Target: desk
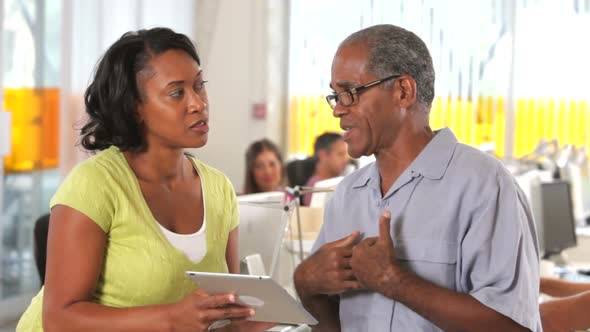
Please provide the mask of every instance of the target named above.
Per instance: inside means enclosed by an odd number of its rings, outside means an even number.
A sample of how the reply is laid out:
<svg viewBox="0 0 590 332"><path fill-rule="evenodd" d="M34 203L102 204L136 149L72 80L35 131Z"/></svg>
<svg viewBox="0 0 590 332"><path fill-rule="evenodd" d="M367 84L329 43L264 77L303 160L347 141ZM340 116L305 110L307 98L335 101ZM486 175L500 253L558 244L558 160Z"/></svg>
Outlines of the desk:
<svg viewBox="0 0 590 332"><path fill-rule="evenodd" d="M590 268L590 227L586 226L576 228L577 240L577 247L571 248L564 250L564 255L568 261L572 264L577 265L584 268Z"/></svg>

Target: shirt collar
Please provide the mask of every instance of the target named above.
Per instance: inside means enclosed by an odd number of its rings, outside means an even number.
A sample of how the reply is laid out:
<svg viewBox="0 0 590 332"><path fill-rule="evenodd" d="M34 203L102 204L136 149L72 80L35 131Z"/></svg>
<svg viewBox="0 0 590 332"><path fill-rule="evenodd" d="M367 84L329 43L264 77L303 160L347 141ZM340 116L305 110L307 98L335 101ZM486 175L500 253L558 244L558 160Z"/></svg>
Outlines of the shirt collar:
<svg viewBox="0 0 590 332"><path fill-rule="evenodd" d="M360 175L353 184L353 188L358 188L363 187L372 179L376 179L378 182L380 178L376 162L372 162L372 163L365 167L367 167L367 168L364 172L360 173Z"/></svg>
<svg viewBox="0 0 590 332"><path fill-rule="evenodd" d="M435 135L408 168L413 173L418 173L429 179L437 180L442 178L447 169L454 152L455 147L458 142L455 136L449 128L443 128L443 129L435 131ZM371 179L379 180L380 177L376 161L367 166L367 170L360 175L353 184L353 188L364 187Z"/></svg>
<svg viewBox="0 0 590 332"><path fill-rule="evenodd" d="M458 142L455 136L449 128L443 128L443 129L435 131L435 135L431 141L426 146L412 163L409 168L416 173L422 174L424 177L435 180L441 179L444 175L449 165L455 149L456 145Z"/></svg>

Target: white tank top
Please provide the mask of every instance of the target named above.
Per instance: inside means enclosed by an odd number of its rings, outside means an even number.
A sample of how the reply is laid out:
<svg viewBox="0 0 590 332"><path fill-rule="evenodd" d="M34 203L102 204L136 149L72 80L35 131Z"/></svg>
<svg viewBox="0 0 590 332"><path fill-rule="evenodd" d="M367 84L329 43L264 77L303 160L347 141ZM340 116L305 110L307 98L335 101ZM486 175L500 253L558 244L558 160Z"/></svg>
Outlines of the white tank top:
<svg viewBox="0 0 590 332"><path fill-rule="evenodd" d="M190 234L180 234L172 232L158 223L158 224L164 235L172 245L183 253L194 263L199 263L203 258L207 252L206 229L206 212L205 195L203 183L203 179L197 168L197 172L201 179L201 185L203 204L204 211L203 212L203 223L201 227L197 232Z"/></svg>
<svg viewBox="0 0 590 332"><path fill-rule="evenodd" d="M199 263L203 258L207 252L206 231L206 219L204 216L202 227L197 232L190 234L180 234L172 232L160 225L159 225L164 235L171 244L183 253L194 263Z"/></svg>

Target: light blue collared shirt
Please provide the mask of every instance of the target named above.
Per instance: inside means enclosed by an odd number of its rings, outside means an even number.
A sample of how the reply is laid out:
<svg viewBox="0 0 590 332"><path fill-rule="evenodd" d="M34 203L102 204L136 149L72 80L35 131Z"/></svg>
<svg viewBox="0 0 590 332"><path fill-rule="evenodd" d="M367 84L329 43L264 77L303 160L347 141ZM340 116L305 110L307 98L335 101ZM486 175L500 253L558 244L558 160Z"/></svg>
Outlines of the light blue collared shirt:
<svg viewBox="0 0 590 332"><path fill-rule="evenodd" d="M441 129L406 170L401 175L385 195L381 196L379 172L376 163L372 163L348 176L339 184L325 211L324 222L314 248L314 252L322 245L342 238L359 229L365 238L379 235L379 217L384 209L392 212L392 234L396 255L400 262L423 279L454 291L469 294L483 304L533 331L542 331L538 307L539 285L539 253L533 218L524 194L511 175L498 160L466 145L458 143L450 129ZM340 296L340 316L342 331L441 331L439 328L402 304L377 293L366 291L346 292Z"/></svg>

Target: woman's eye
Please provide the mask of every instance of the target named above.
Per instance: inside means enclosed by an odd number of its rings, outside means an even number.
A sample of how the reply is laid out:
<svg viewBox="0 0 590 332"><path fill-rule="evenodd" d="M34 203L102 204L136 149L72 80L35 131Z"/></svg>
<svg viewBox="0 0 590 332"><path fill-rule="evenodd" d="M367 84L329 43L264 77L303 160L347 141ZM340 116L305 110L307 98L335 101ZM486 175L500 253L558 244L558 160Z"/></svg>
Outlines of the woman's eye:
<svg viewBox="0 0 590 332"><path fill-rule="evenodd" d="M205 85L208 81L202 81L197 83L196 83L194 87L194 89L197 93L198 92L203 89Z"/></svg>
<svg viewBox="0 0 590 332"><path fill-rule="evenodd" d="M174 97L179 97L183 95L184 93L183 89L179 89L175 90L170 93L169 92L169 96Z"/></svg>

